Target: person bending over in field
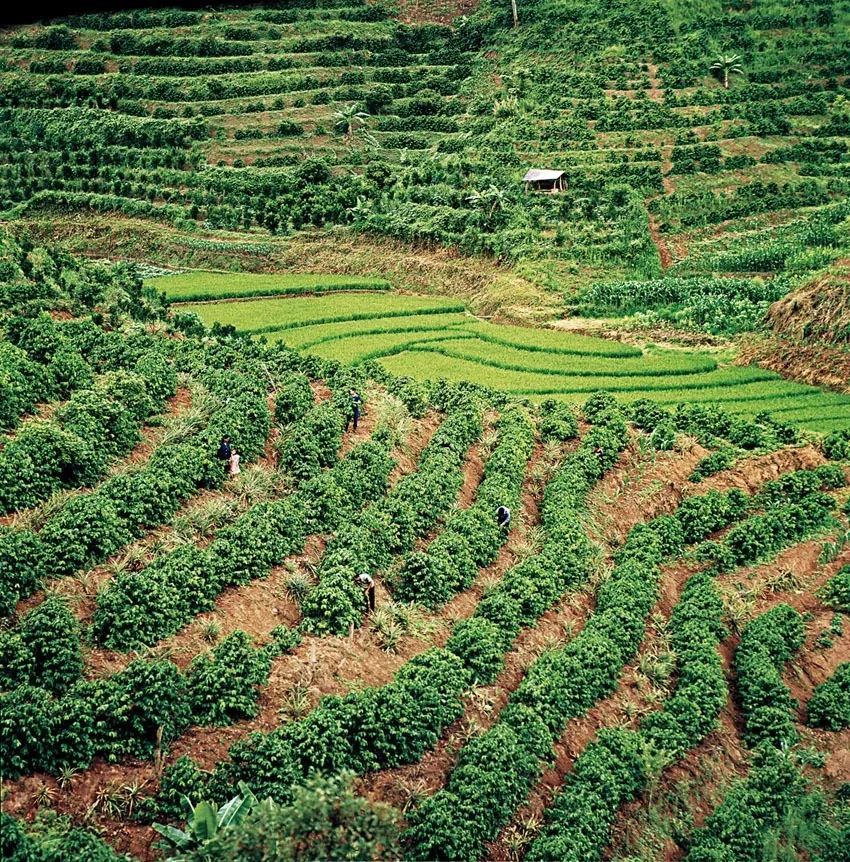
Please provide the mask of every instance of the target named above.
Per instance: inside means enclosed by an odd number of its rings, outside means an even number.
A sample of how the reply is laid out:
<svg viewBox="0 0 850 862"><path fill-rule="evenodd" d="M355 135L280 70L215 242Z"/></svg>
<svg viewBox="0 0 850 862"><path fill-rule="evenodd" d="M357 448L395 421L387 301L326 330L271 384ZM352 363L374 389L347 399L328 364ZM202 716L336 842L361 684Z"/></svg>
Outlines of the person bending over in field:
<svg viewBox="0 0 850 862"><path fill-rule="evenodd" d="M355 389L350 389L351 411L349 418L346 424L346 432L353 420L353 428L355 432L357 430L362 402L362 399Z"/></svg>
<svg viewBox="0 0 850 862"><path fill-rule="evenodd" d="M217 458L223 461L229 462L232 454L232 448L229 436L223 436L220 441L220 444L217 453Z"/></svg>
<svg viewBox="0 0 850 862"><path fill-rule="evenodd" d="M510 509L506 506L503 505L498 507L496 515L499 528L505 531L509 530L511 518L511 514Z"/></svg>
<svg viewBox="0 0 850 862"><path fill-rule="evenodd" d="M373 579L366 571L356 576L356 581L363 591L367 607L367 612L371 612L375 610L375 585Z"/></svg>
<svg viewBox="0 0 850 862"><path fill-rule="evenodd" d="M236 476L241 472L239 464L240 462L240 456L238 452L234 447L231 452L229 460L229 474L232 476Z"/></svg>

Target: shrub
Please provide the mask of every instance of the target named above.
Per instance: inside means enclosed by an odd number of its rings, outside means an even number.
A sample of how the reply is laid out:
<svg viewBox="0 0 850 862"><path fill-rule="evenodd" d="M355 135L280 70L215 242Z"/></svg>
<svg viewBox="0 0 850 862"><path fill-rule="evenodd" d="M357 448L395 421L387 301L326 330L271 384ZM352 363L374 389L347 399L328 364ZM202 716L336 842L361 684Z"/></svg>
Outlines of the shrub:
<svg viewBox="0 0 850 862"><path fill-rule="evenodd" d="M308 377L298 373L291 373L286 376L277 389L275 397L275 420L281 424L288 424L300 419L304 416L313 404L313 394Z"/></svg>
<svg viewBox="0 0 850 862"><path fill-rule="evenodd" d="M186 672L186 681L193 723L204 725L226 725L243 718L253 718L257 712L257 687L267 681L271 660L265 651L254 648L248 635L241 631L235 631L214 648L211 654L200 655L193 660Z"/></svg>
<svg viewBox="0 0 850 862"><path fill-rule="evenodd" d="M850 565L846 565L833 576L822 589L820 594L824 604L840 612L850 613Z"/></svg>
<svg viewBox="0 0 850 862"><path fill-rule="evenodd" d="M37 534L29 530L18 530L0 525L0 613L4 616L13 612L19 599L29 595L41 584L47 572L48 550Z"/></svg>
<svg viewBox="0 0 850 862"><path fill-rule="evenodd" d="M32 663L38 670L37 678L32 681L56 694L61 694L77 681L83 670L83 661L81 651L79 622L62 598L50 596L23 618L20 628L20 639L30 653Z"/></svg>
<svg viewBox="0 0 850 862"><path fill-rule="evenodd" d="M832 676L815 688L807 706L809 725L832 731L838 731L850 726L850 662L845 662L838 666Z"/></svg>
<svg viewBox="0 0 850 862"><path fill-rule="evenodd" d="M569 404L551 399L547 399L540 403L540 411L539 432L542 440L564 441L575 438L578 434L578 421Z"/></svg>
<svg viewBox="0 0 850 862"><path fill-rule="evenodd" d="M802 644L805 636L804 623L798 612L788 605L780 604L755 619L745 627L735 658L738 685L745 721L744 739L751 747L766 743L778 748L784 745L793 745L798 738L791 711L795 704L781 678L781 669Z"/></svg>

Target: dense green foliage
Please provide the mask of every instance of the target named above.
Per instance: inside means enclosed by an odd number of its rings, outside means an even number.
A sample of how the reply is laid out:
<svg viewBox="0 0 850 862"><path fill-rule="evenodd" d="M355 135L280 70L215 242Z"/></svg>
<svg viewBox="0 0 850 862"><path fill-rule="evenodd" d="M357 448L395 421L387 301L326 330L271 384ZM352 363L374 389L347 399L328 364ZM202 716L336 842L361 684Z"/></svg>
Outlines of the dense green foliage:
<svg viewBox="0 0 850 862"><path fill-rule="evenodd" d="M846 8L836 2L712 6L710 10L638 0L612 8L596 3L525 2L515 29L507 5L488 0L454 24L401 24L387 5L348 0L328 6L84 15L51 25L10 31L2 40L3 76L0 207L14 217L46 209L115 212L174 224L183 230L256 230L280 235L316 226L342 225L415 243L438 244L534 266L526 270L544 289L556 292L579 275L579 305L607 309L607 296L649 298L635 307L687 327L727 332L758 327L766 298L783 294L792 280L825 266L846 250L847 155ZM719 236L701 237L665 276L650 224L664 235L720 225ZM523 193L522 177L529 167L563 168L566 188L558 195ZM719 53L734 56L742 70L727 89L711 69Z"/></svg>
<svg viewBox="0 0 850 862"><path fill-rule="evenodd" d="M784 666L803 643L806 631L800 614L788 605L780 604L755 619L745 627L735 658L735 668L745 724L744 741L751 746L767 744L777 748L790 747L798 740L792 710L797 707L781 677Z"/></svg>
<svg viewBox="0 0 850 862"><path fill-rule="evenodd" d="M822 589L821 595L825 604L834 609L846 613L850 613L850 565L846 565L839 570Z"/></svg>
<svg viewBox="0 0 850 862"><path fill-rule="evenodd" d="M279 805L270 799L258 804L241 822L222 830L196 850L180 857L188 862L260 862L272 858L278 862L338 859L394 860L398 858L397 837L397 812L388 805L372 803L354 793L351 773L332 777L315 776L293 789L292 804Z"/></svg>
<svg viewBox="0 0 850 862"><path fill-rule="evenodd" d="M815 688L807 705L808 715L808 723L813 726L835 731L850 727L850 662L845 662L838 666L832 676Z"/></svg>

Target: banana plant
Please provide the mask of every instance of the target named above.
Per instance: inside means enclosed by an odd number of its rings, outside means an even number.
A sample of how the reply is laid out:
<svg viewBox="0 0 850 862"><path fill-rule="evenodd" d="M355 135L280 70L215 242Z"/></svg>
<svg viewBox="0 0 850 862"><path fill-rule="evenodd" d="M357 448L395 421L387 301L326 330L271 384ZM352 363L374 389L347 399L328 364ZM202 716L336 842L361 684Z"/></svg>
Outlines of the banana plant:
<svg viewBox="0 0 850 862"><path fill-rule="evenodd" d="M219 808L213 803L202 801L194 806L187 796L182 799L190 813L184 830L167 824L154 823L153 828L169 841L173 851L179 851L172 858L179 858L179 852L196 848L212 838L222 829L240 823L259 801L246 784L240 781L238 785L241 794L234 797Z"/></svg>

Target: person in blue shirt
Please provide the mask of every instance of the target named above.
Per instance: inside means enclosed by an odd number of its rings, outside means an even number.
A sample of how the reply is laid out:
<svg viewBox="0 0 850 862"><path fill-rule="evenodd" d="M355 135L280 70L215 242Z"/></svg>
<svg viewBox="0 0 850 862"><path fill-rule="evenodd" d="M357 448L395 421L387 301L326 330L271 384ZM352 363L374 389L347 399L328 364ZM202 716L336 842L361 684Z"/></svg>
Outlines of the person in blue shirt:
<svg viewBox="0 0 850 862"><path fill-rule="evenodd" d="M355 389L350 389L351 409L351 413L346 424L346 431L353 420L353 428L355 432L357 430L362 402L362 399Z"/></svg>

